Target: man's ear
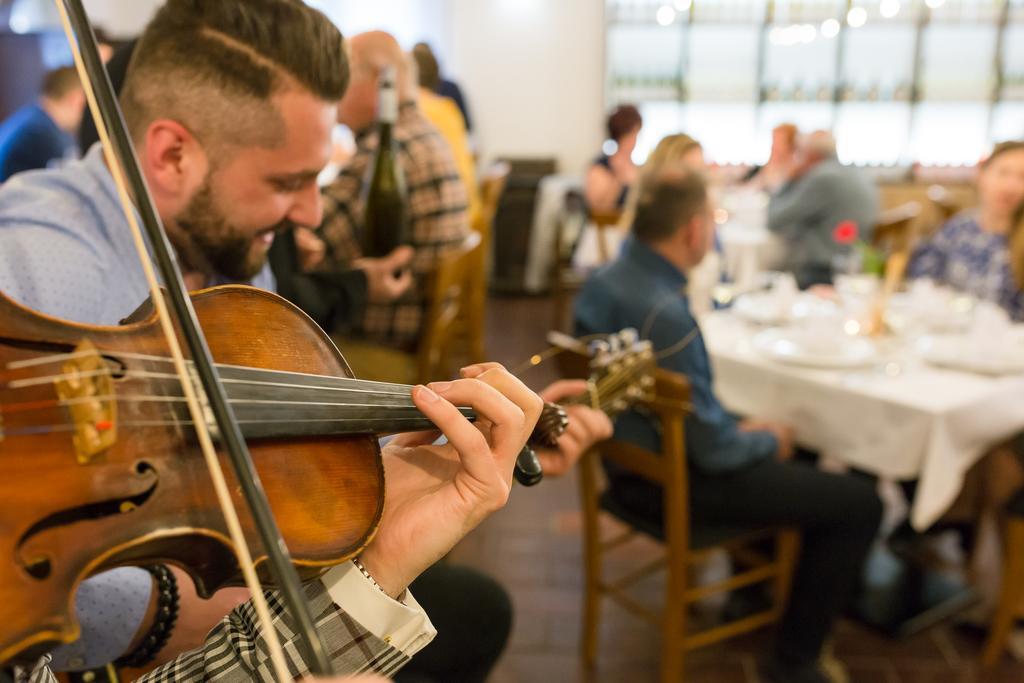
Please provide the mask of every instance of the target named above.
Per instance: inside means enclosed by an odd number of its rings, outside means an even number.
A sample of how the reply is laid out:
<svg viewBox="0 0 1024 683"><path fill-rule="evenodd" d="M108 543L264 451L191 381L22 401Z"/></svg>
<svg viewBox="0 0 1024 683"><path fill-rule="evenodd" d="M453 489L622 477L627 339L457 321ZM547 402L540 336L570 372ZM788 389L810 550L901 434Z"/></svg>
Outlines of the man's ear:
<svg viewBox="0 0 1024 683"><path fill-rule="evenodd" d="M690 219L683 230L686 248L689 253L694 253L700 246L703 239L704 232L704 228L702 216L699 213Z"/></svg>
<svg viewBox="0 0 1024 683"><path fill-rule="evenodd" d="M179 122L169 119L157 119L147 127L141 158L147 180L158 204L173 213L184 207L197 189L201 186L209 171L209 163L205 151L197 139Z"/></svg>

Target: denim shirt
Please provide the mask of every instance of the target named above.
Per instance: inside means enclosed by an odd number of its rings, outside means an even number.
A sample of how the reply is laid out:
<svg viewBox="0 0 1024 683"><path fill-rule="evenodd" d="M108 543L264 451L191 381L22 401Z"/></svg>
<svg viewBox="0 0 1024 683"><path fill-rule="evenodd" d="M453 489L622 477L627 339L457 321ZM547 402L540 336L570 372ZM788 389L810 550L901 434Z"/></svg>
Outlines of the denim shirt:
<svg viewBox="0 0 1024 683"><path fill-rule="evenodd" d="M631 326L652 342L660 367L685 375L689 379L694 410L685 421L685 440L689 465L709 474L724 473L745 467L773 455L777 449L775 437L766 432L741 432L734 417L727 413L714 394L712 371L703 339L685 294L687 279L677 268L645 244L631 237L626 241L619 259L595 273L586 283L576 301L574 312L576 333L580 335L616 332ZM634 409L618 417L614 437L657 452L661 449L657 420ZM681 342L692 334L688 342Z"/></svg>

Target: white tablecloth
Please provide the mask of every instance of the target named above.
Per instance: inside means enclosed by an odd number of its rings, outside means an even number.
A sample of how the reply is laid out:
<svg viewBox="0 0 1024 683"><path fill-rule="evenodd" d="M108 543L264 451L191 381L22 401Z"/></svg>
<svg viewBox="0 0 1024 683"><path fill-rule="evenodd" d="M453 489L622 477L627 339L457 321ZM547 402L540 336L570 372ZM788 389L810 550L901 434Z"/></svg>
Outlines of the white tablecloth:
<svg viewBox="0 0 1024 683"><path fill-rule="evenodd" d="M763 223L743 223L736 219L731 219L718 227L718 238L722 248L723 271L739 292L753 288L756 284L759 274L776 268L779 262L782 247L776 237L769 232Z"/></svg>
<svg viewBox="0 0 1024 683"><path fill-rule="evenodd" d="M934 523L957 497L967 470L990 447L1024 429L1024 376L991 378L932 367L919 360L909 349L899 350L882 367L842 371L810 369L781 364L766 358L753 348L750 340L756 330L726 311L706 315L701 322L714 369L717 394L729 409L745 415L783 421L794 426L799 443L885 478L920 479L911 512L911 523L920 530Z"/></svg>

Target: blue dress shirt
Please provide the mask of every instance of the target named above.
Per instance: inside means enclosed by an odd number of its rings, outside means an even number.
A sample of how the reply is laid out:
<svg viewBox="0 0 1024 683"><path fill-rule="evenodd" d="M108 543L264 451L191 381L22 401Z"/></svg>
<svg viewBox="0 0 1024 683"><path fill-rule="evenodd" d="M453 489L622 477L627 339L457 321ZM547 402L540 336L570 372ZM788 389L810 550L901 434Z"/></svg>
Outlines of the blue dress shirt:
<svg viewBox="0 0 1024 683"><path fill-rule="evenodd" d="M702 336L690 311L685 292L687 280L683 273L644 243L631 237L625 243L620 257L613 263L597 271L586 283L576 301L574 315L577 335L612 333L628 327L636 328L643 337L651 340L656 353L669 351L657 361L660 367L685 375L690 383L694 411L686 420L685 438L689 464L711 475L745 467L773 455L778 449L774 436L766 432L743 432L738 429L736 419L725 410L713 392L712 370ZM616 420L614 437L660 453L661 443L656 420L640 411L629 411ZM693 337L687 344L680 343L692 333Z"/></svg>
<svg viewBox="0 0 1024 683"><path fill-rule="evenodd" d="M57 170L24 172L0 187L0 291L15 301L45 314L84 323L114 325L134 311L150 294L113 182L97 143L84 158ZM83 630L80 640L53 651L55 670L95 668L124 654L140 626L149 602L153 582L149 573L141 569L123 567L84 581L76 597L76 611ZM250 284L273 291L275 282L268 266Z"/></svg>

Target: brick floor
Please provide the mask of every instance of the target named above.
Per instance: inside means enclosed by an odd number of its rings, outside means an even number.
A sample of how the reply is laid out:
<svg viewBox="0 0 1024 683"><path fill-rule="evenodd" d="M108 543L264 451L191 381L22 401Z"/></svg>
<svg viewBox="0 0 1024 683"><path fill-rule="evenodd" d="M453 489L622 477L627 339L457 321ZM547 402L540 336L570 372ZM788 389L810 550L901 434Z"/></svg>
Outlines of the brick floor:
<svg viewBox="0 0 1024 683"><path fill-rule="evenodd" d="M479 568L500 580L509 590L516 608L516 621L509 646L492 678L494 683L657 680L659 637L657 630L607 601L603 613L599 662L594 672L585 672L578 657L582 587L581 547L576 480L571 476L547 481L532 489L517 488L505 510L489 519L454 551L451 559ZM851 622L842 622L836 634L835 653L848 667L853 683L1007 683L1024 681L1024 664L1008 660L992 671L981 671L977 665L981 638L950 626L940 626L904 641L891 641ZM488 354L511 368L544 347L544 335L551 317L549 301L542 298L493 298L489 309ZM686 665L686 680L695 683L756 683L755 660L770 641L771 631L763 631L725 644L691 653ZM553 375L544 367L532 370L525 377L533 387L543 386ZM655 551L654 542L646 542L630 550L634 558ZM654 578L643 595L656 602L662 585Z"/></svg>

